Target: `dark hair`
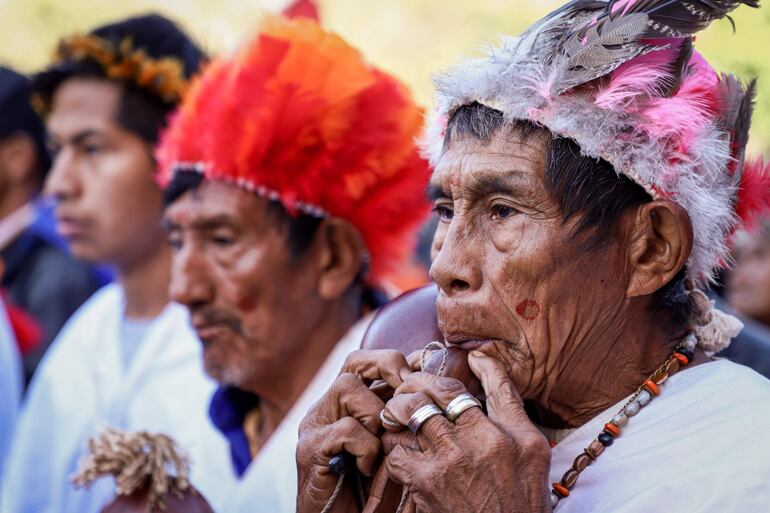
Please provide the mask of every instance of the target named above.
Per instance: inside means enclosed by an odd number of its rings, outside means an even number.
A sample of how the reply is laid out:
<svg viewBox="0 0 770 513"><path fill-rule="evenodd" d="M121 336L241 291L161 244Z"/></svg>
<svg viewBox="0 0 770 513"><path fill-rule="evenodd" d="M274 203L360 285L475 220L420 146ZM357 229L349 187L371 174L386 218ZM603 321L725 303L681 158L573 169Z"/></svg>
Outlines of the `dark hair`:
<svg viewBox="0 0 770 513"><path fill-rule="evenodd" d="M38 186L42 186L50 167L50 158L45 141L45 132L42 122L32 107L29 97L31 80L7 67L0 66L0 141L4 140L17 134L24 134L32 140L36 151L38 172L36 177Z"/></svg>
<svg viewBox="0 0 770 513"><path fill-rule="evenodd" d="M288 247L292 257L301 257L311 245L323 219L302 213L295 215L290 215L278 201L268 201L268 207L267 211L271 219L286 230ZM186 193L195 190L200 186L204 179L203 175L195 172L176 172L164 192L164 205L168 206L173 203Z"/></svg>
<svg viewBox="0 0 770 513"><path fill-rule="evenodd" d="M545 152L544 180L547 192L558 202L564 223L578 217L574 238L585 237L581 244L583 250L591 252L605 247L618 237L619 229L619 220L623 213L636 206L652 201L650 195L640 186L624 175L619 175L608 161L582 156L579 145L572 139L557 136L529 121L518 120L506 125L502 112L477 103L473 103L461 107L455 111L449 120L444 143L446 149L456 138L469 136L486 144L505 126L524 141L539 136L543 141ZM653 299L653 307L670 315L673 324L678 327L686 324L690 316L691 306L685 283L686 272L683 268L670 282L656 292Z"/></svg>
<svg viewBox="0 0 770 513"><path fill-rule="evenodd" d="M122 127L152 144L156 143L170 113L176 108L175 104L167 103L159 96L133 82L108 78L102 66L94 60L86 58L78 60L69 60L57 63L33 77L33 92L49 104L57 88L68 79L79 77L113 80L124 88L116 112L116 121ZM185 78L189 79L196 73L207 57L177 25L165 17L156 14L152 14L124 20L95 29L90 34L105 40L117 47L125 40L130 40L134 48L143 50L152 59L174 58L182 62Z"/></svg>

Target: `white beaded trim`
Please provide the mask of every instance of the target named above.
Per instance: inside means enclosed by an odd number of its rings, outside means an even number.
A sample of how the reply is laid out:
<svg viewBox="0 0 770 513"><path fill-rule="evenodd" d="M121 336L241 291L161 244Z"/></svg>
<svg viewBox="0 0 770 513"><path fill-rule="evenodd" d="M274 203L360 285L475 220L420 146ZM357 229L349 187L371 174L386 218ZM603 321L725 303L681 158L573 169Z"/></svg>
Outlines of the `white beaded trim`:
<svg viewBox="0 0 770 513"><path fill-rule="evenodd" d="M280 202L289 208L298 210L308 215L318 218L328 217L329 213L321 207L307 202L297 201L288 204L281 199L279 192L261 185L256 185L242 178L237 179L233 179L213 177L211 179L239 187L253 193L262 198L272 201ZM206 171L210 166L203 162L175 162L172 168L172 175L182 172L191 172L206 175Z"/></svg>

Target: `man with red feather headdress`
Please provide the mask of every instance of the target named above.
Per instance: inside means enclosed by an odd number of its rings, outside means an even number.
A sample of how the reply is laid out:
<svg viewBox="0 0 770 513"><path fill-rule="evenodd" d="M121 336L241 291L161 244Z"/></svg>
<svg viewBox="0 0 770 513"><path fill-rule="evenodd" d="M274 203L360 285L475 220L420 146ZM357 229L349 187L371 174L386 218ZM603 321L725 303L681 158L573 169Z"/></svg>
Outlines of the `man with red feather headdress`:
<svg viewBox="0 0 770 513"><path fill-rule="evenodd" d="M424 193L430 171L415 142L422 125L422 112L399 81L368 64L358 51L305 16L292 20L268 19L258 36L229 58L216 59L194 83L179 112L174 116L157 152L166 199L165 222L173 252L171 295L190 310L192 323L203 345L205 370L222 385L211 400L210 415L230 443L233 465L242 482L222 513L259 511L294 512L296 497L295 449L300 419L335 378L347 354L358 348L372 311L381 303L381 291L397 276L415 241L416 231L429 209Z"/></svg>

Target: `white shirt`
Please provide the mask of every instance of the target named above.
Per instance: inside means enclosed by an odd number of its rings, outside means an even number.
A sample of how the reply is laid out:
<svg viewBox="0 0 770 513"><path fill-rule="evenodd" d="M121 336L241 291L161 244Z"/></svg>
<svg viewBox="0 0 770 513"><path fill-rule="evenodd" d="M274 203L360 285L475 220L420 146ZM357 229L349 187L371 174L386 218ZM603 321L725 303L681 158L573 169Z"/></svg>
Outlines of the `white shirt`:
<svg viewBox="0 0 770 513"><path fill-rule="evenodd" d="M294 513L296 509L297 484L296 449L299 425L310 408L327 391L338 375L347 355L360 347L367 328L372 319L371 315L357 322L339 342L279 427L249 466L231 499L219 513Z"/></svg>
<svg viewBox="0 0 770 513"><path fill-rule="evenodd" d="M770 511L770 381L746 367L724 360L719 360L680 371L661 386L661 393L629 421L613 444L583 471L569 497L562 499L554 513L650 513L665 512L688 513L741 513ZM623 405L623 401L572 433L553 449L550 482L559 482L574 460L599 434L604 426Z"/></svg>
<svg viewBox="0 0 770 513"><path fill-rule="evenodd" d="M22 384L21 365L15 339L7 318L5 306L0 298L0 486L2 482L4 463L7 457L16 420L21 392Z"/></svg>
<svg viewBox="0 0 770 513"><path fill-rule="evenodd" d="M141 430L168 434L191 455L191 480L217 511L235 483L225 439L215 430L208 417L208 402L216 384L203 373L200 344L189 326L187 310L172 303L150 324L130 364L123 362L120 334L124 316L124 301L121 287L114 284L104 288L83 305L63 329L44 358L32 383L17 429L8 463L4 489L0 498L0 510L4 513L95 513L115 495L112 479L102 479L90 490L75 490L69 482L90 437L108 426L135 432Z"/></svg>

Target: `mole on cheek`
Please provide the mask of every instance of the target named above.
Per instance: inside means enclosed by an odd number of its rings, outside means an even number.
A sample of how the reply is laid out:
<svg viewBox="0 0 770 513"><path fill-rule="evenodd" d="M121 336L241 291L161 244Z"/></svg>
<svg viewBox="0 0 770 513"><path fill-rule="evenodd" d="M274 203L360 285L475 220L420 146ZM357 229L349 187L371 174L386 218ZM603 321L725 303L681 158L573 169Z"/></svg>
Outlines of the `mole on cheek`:
<svg viewBox="0 0 770 513"><path fill-rule="evenodd" d="M522 317L527 320L533 320L538 316L540 312L540 308L539 304L535 300L528 299L519 303L516 307L516 312Z"/></svg>

